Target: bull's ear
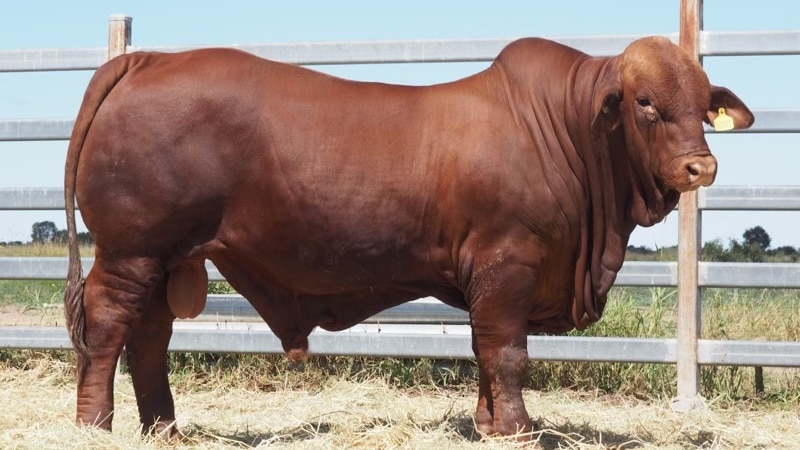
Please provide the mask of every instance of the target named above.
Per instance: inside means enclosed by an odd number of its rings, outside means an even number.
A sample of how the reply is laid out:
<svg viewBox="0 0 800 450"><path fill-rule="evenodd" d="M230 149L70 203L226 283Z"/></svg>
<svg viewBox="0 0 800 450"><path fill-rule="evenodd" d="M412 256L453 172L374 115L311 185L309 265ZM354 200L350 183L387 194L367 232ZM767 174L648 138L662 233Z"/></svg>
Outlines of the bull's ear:
<svg viewBox="0 0 800 450"><path fill-rule="evenodd" d="M604 67L596 83L595 89L592 101L592 128L599 131L610 132L617 128L621 122L621 105L623 94L621 73L618 66L618 62L612 58Z"/></svg>
<svg viewBox="0 0 800 450"><path fill-rule="evenodd" d="M754 121L754 116L747 106L732 92L726 88L711 85L711 104L704 121L709 124L713 124L715 118L718 116L720 108L725 108L725 113L732 118L735 129L745 129L750 127Z"/></svg>

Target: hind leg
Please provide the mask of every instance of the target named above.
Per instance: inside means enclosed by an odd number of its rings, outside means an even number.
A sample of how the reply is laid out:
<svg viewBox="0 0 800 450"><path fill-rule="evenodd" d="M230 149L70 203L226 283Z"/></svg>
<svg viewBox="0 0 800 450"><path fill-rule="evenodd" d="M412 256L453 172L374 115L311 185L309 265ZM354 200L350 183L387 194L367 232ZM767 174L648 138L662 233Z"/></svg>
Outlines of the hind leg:
<svg viewBox="0 0 800 450"><path fill-rule="evenodd" d="M111 431L113 415L113 385L117 361L135 323L139 320L154 287L163 274L155 261L143 258L134 258L110 261L98 255L94 265L86 280L84 287L84 297L86 354L79 351L77 361L77 407L76 420L77 424L92 425Z"/></svg>
<svg viewBox="0 0 800 450"><path fill-rule="evenodd" d="M143 433L158 433L169 439L179 437L180 433L175 426L174 404L169 385L168 376L167 351L172 333L172 325L175 318L168 306L166 298L166 279L155 289L141 318L135 325L126 344L126 354L137 403Z"/></svg>

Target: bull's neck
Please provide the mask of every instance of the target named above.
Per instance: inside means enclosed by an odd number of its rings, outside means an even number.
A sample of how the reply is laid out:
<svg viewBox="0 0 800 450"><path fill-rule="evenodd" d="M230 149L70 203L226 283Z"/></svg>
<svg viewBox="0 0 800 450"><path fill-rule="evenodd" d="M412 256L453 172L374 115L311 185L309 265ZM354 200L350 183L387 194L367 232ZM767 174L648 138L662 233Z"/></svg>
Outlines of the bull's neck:
<svg viewBox="0 0 800 450"><path fill-rule="evenodd" d="M573 310L573 320L582 326L597 320L602 311L606 295L622 265L628 240L636 224L629 211L633 195L623 134L621 126L611 133L594 126L593 101L598 80L612 62L611 58L582 57L577 59L570 70L565 88L565 118L568 131L576 153L582 164L585 179L581 180L588 206L581 229L581 247L579 251L579 261L576 267L576 304ZM579 271L585 271L582 279Z"/></svg>
<svg viewBox="0 0 800 450"><path fill-rule="evenodd" d="M623 129L621 125L611 132L604 131L601 126L596 126L593 108L598 82L603 73L614 61L610 58L594 58L586 56L577 60L570 70L565 88L565 122L573 146L585 169L585 180L581 180L588 191L595 217L602 212L603 224L613 226L612 230L624 235L626 243L628 235L637 224L627 207L631 205L634 188L631 183L630 172Z"/></svg>
<svg viewBox="0 0 800 450"><path fill-rule="evenodd" d="M624 138L621 132L606 133L593 128L592 102L597 81L611 58L595 58L576 52L569 55L562 49L552 55L554 64L513 65L504 66L501 61L493 67L504 84L514 118L530 138L532 151L539 152L539 161L561 161L555 165L565 169L566 173L551 173L558 171L541 170L537 172L549 186L551 181L565 187L551 190L559 204L566 205L574 219L569 222L570 234L576 243L575 254L573 321L576 327L582 328L599 319L609 290L623 261L628 239L635 225L628 211L633 190L625 159Z"/></svg>

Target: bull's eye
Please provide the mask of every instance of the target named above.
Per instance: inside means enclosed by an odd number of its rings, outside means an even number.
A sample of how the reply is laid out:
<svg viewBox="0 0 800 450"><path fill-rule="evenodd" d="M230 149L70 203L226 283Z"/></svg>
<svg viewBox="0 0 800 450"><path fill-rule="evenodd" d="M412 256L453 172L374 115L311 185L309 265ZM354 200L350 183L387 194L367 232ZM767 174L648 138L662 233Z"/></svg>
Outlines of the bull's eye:
<svg viewBox="0 0 800 450"><path fill-rule="evenodd" d="M641 109L645 116L648 121L654 123L660 119L658 111L649 98L645 97L640 97L635 100Z"/></svg>

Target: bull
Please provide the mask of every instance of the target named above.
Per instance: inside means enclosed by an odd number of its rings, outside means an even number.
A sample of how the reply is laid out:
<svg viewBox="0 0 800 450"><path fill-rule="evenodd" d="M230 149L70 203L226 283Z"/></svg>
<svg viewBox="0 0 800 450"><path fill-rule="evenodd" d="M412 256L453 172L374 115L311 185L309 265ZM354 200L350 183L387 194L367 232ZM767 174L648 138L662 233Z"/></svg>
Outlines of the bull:
<svg viewBox="0 0 800 450"><path fill-rule="evenodd" d="M723 116L736 128L748 128L755 120L745 104L728 89L712 85L698 62L668 39L653 37L635 41L618 56L598 58L545 39L527 38L509 44L486 70L453 82L417 87L350 81L229 49L205 49L174 54L134 53L115 58L98 69L87 88L69 144L65 170L65 193L70 257L65 306L69 334L77 354L77 422L112 429L114 366L125 348L143 429L177 435L166 356L174 319L196 316L204 307L208 277L203 263L209 259L265 320L292 360L305 358L312 329L343 330L386 308L423 296L431 296L468 312L480 378L475 423L479 433L509 435L532 428L521 394L529 333L558 333L584 328L601 318L607 295L623 262L628 239L635 227L655 225L674 209L681 194L713 183L718 165L705 140L703 124ZM75 199L96 244L94 265L83 282L76 236Z"/></svg>

